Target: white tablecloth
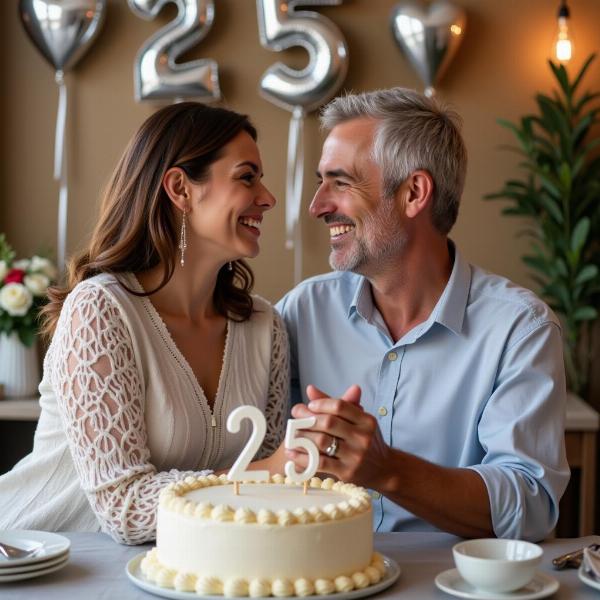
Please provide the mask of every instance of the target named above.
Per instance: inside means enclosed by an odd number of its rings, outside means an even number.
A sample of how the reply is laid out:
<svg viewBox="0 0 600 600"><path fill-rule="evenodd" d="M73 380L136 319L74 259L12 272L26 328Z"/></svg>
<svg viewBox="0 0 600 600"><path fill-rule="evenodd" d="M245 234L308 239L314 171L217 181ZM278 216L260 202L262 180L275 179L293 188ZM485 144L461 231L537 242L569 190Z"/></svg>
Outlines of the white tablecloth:
<svg viewBox="0 0 600 600"><path fill-rule="evenodd" d="M72 541L70 562L65 568L58 572L35 579L0 585L0 600L112 600L129 599L150 600L155 597L137 588L128 580L124 570L128 560L151 546L125 546L117 544L104 534L90 533L64 533ZM379 552L396 560L402 571L400 578L394 586L376 596L377 600L400 598L411 600L450 600L452 597L436 589L434 582L435 576L442 571L453 567L451 547L459 538L444 533L389 533L375 535L375 546ZM557 600L572 599L600 600L600 592L586 586L579 581L575 570L556 571L551 568L551 559L556 556L594 542L600 543L600 536L586 538L553 540L543 543L544 557L541 569L557 578L560 583L560 588L553 598Z"/></svg>

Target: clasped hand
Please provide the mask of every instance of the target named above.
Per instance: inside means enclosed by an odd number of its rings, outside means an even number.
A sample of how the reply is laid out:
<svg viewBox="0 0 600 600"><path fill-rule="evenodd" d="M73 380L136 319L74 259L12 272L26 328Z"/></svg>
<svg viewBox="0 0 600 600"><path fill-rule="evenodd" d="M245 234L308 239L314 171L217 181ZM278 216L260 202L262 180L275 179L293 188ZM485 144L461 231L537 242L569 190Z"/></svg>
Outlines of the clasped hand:
<svg viewBox="0 0 600 600"><path fill-rule="evenodd" d="M390 449L384 442L376 418L366 412L360 404L361 388L355 384L349 387L341 398L333 398L310 384L307 388L308 405L298 404L291 409L293 418L316 417L316 424L309 429L302 431L302 436L311 439L320 451L318 472L329 474L340 480L379 490L385 480L385 469ZM295 463L298 470L306 468L307 455L300 450L286 450L286 455ZM331 445L334 438L338 438L337 449L334 456L327 455L326 451Z"/></svg>

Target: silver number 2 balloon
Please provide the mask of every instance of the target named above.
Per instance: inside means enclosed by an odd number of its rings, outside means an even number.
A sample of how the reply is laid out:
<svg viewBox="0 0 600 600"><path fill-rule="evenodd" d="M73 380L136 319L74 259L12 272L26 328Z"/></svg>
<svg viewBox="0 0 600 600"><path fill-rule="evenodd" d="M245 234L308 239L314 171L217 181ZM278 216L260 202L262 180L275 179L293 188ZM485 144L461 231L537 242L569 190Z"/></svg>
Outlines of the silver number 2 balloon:
<svg viewBox="0 0 600 600"><path fill-rule="evenodd" d="M303 121L306 113L317 108L332 98L345 78L348 67L348 49L342 33L332 21L313 11L297 11L296 6L300 4L317 6L340 5L344 0L257 0L257 9L260 41L263 47L278 52L297 45L305 48L309 56L308 66L300 70L294 70L280 62L269 67L260 80L259 88L262 95L271 102L292 112L289 133L286 190L286 248L294 248L294 279L297 284L302 278L302 252L300 222L304 158L303 141Z"/></svg>
<svg viewBox="0 0 600 600"><path fill-rule="evenodd" d="M178 14L169 24L162 28L145 43L137 54L134 69L135 95L137 101L152 100L176 100L193 97L205 101L213 101L221 99L217 63L210 59L201 59L179 64L175 63L178 57L201 41L211 28L214 18L214 0L128 0L131 10L138 16L147 20L155 19L166 4L173 2L178 7Z"/></svg>

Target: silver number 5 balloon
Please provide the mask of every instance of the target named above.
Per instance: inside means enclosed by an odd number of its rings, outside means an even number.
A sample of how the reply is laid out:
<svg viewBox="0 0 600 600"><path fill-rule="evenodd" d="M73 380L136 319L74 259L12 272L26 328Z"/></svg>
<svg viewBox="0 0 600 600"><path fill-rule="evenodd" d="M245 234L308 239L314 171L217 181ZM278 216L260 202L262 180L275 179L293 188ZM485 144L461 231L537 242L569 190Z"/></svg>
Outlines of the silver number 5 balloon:
<svg viewBox="0 0 600 600"><path fill-rule="evenodd" d="M296 11L297 4L319 6L340 5L343 0L257 0L258 24L261 44L266 48L278 52L294 46L304 47L309 55L308 65L301 70L294 70L280 62L269 67L260 80L259 88L262 95L275 104L292 111L289 133L286 187L286 247L295 250L294 263L294 279L296 283L302 279L302 250L300 224L300 212L302 193L304 158L303 141L303 122L305 113L315 109L333 97L346 76L348 65L348 49L342 33L332 21L313 11Z"/></svg>
<svg viewBox="0 0 600 600"><path fill-rule="evenodd" d="M178 13L174 20L161 29L144 44L137 55L134 68L135 96L137 101L179 99L191 97L206 101L220 100L220 92L217 63L209 59L200 59L181 64L175 63L178 57L201 41L211 28L214 18L214 0L128 0L131 10L138 16L147 20L155 19L164 6L170 2L176 4Z"/></svg>
<svg viewBox="0 0 600 600"><path fill-rule="evenodd" d="M341 4L343 0L257 0L259 32L261 44L266 48L278 52L294 46L303 46L309 54L309 63L303 70L295 70L279 62L269 68L263 75L260 82L261 93L269 100L289 110L299 106L306 111L314 110L333 96L345 78L348 65L348 50L343 35L336 25L328 19L313 11L295 11L297 4L320 6Z"/></svg>

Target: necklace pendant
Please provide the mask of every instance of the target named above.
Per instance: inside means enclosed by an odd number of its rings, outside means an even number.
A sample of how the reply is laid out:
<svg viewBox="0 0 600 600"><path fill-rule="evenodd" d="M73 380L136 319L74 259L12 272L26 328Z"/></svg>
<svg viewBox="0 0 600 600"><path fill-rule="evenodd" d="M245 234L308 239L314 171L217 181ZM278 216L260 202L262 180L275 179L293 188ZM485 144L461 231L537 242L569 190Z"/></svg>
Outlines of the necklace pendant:
<svg viewBox="0 0 600 600"><path fill-rule="evenodd" d="M211 415L211 425L212 427L216 427L217 425L216 420L214 415Z"/></svg>

